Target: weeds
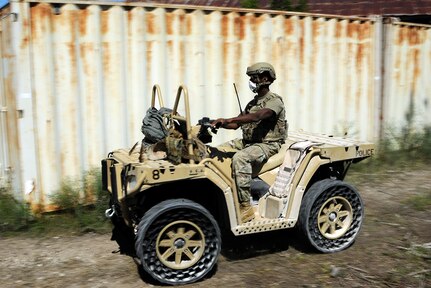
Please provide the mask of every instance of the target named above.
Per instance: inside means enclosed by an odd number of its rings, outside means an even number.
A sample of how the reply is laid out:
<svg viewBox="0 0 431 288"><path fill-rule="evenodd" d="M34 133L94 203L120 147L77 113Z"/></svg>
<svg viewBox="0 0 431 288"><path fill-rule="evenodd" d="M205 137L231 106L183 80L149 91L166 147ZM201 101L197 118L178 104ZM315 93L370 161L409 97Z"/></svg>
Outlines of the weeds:
<svg viewBox="0 0 431 288"><path fill-rule="evenodd" d="M413 102L411 102L405 114L405 122L400 131L398 132L392 127L387 128L385 135L379 145L381 153L380 158L389 164L397 162L394 161L400 161L408 163L417 162L429 162L431 159L431 127L429 124L424 126L417 125L415 122L416 111Z"/></svg>
<svg viewBox="0 0 431 288"><path fill-rule="evenodd" d="M96 168L85 173L82 180L75 180L67 179L63 181L60 190L51 197L52 202L60 209L62 214L67 218L72 215L72 218L78 223L72 223L82 232L87 232L91 231L96 232L103 232L109 228L104 212L108 205L109 198L107 193L102 189L102 187L100 171Z"/></svg>
<svg viewBox="0 0 431 288"><path fill-rule="evenodd" d="M389 128L387 135L379 142L379 152L378 159L389 164L400 162L410 163L413 162L427 162L431 160L431 126L427 126L420 130L416 130L408 126L402 129L402 134L397 135Z"/></svg>
<svg viewBox="0 0 431 288"><path fill-rule="evenodd" d="M376 172L389 169L402 169L406 168L411 169L415 167L420 167L424 165L428 165L431 161L431 126L427 126L417 131L407 124L402 130L402 134L397 134L391 129L389 129L383 138L377 144L377 154L370 159L367 159L353 166L354 170L359 172L366 171L371 171Z"/></svg>
<svg viewBox="0 0 431 288"><path fill-rule="evenodd" d="M82 179L65 179L61 184L60 189L50 197L51 203L59 209L55 212L32 215L26 204L18 201L9 193L10 189L6 186L0 188L0 232L4 232L13 233L17 231L24 231L29 234L37 236L64 233L68 234L73 233L98 232L102 233L107 232L111 229L110 223L103 214L108 205L109 201L109 194L102 190L101 176L98 168L85 173Z"/></svg>
<svg viewBox="0 0 431 288"><path fill-rule="evenodd" d="M7 184L4 186L0 187L0 232L11 231L17 231L25 229L28 225L31 218L31 215L27 205L20 202L15 199L10 192L11 190L10 186Z"/></svg>

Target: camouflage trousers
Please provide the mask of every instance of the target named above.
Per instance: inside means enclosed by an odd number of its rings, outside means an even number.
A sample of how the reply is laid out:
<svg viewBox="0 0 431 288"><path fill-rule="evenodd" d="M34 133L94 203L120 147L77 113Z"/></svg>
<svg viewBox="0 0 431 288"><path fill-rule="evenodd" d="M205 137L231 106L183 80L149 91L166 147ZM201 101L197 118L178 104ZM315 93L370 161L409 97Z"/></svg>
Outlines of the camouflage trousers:
<svg viewBox="0 0 431 288"><path fill-rule="evenodd" d="M277 142L248 144L244 145L241 139L235 139L216 147L222 151L224 147L238 150L234 155L232 159L232 175L236 185L239 201L240 203L249 202L250 200L250 185L254 171L256 174L268 159L279 151L281 144Z"/></svg>

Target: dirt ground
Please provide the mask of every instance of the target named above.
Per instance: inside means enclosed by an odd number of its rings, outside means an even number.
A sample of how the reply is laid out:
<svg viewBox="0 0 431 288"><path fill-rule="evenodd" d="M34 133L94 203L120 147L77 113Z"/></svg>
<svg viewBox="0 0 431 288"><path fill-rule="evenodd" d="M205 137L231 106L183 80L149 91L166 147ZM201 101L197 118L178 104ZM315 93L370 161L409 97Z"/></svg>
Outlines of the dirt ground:
<svg viewBox="0 0 431 288"><path fill-rule="evenodd" d="M360 191L365 204L366 218L361 232L355 244L347 250L332 254L320 254L304 249L300 241L292 231L283 231L239 238L224 247L215 272L203 281L185 287L390 287L431 287L431 210L429 206L423 211L416 210L407 200L416 195L423 195L431 192L431 168L412 170L387 171L377 174L351 173L347 181L354 184ZM81 236L67 236L61 235L36 239L19 237L5 238L0 236L0 287L144 287L158 286L147 279L142 279L132 258L112 252L118 250L115 242L110 241L110 235L89 234Z"/></svg>

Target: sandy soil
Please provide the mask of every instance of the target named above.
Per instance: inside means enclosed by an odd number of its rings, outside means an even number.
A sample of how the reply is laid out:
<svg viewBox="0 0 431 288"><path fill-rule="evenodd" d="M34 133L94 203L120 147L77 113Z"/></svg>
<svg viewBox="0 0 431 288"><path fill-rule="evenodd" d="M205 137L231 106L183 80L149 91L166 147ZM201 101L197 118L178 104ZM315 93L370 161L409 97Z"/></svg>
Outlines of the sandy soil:
<svg viewBox="0 0 431 288"><path fill-rule="evenodd" d="M345 251L333 254L318 254L305 249L292 231L279 231L274 233L243 237L224 247L215 273L203 281L185 287L390 287L431 287L431 208L419 212L405 201L413 196L428 193L431 189L431 168L411 171L388 171L378 175L354 173L346 180L352 182L360 191L365 204L366 216L363 228L355 244ZM110 235L90 234L80 236L69 236L59 235L54 237L32 238L15 237L9 238L0 237L0 287L150 287L158 285L147 279L141 277L136 265L130 257L116 253L117 247L115 242L110 241Z"/></svg>

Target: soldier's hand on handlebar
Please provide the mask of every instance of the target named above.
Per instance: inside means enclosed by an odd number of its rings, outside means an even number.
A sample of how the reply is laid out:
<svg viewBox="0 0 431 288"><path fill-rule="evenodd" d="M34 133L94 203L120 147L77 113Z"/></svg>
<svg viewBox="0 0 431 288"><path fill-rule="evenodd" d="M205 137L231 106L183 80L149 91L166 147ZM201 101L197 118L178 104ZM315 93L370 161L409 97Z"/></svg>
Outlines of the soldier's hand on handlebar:
<svg viewBox="0 0 431 288"><path fill-rule="evenodd" d="M203 117L202 119L198 121L198 125L200 125L201 126L198 134L198 138L204 143L210 143L212 140L212 135L209 131L210 129L212 133L215 134L217 133L217 128L212 125L212 124L214 121L215 120L211 120L207 117Z"/></svg>
<svg viewBox="0 0 431 288"><path fill-rule="evenodd" d="M212 121L211 123L212 127L217 128L215 129L220 129L218 128L223 127L224 123L225 125L226 119L224 118L219 118L217 119Z"/></svg>

